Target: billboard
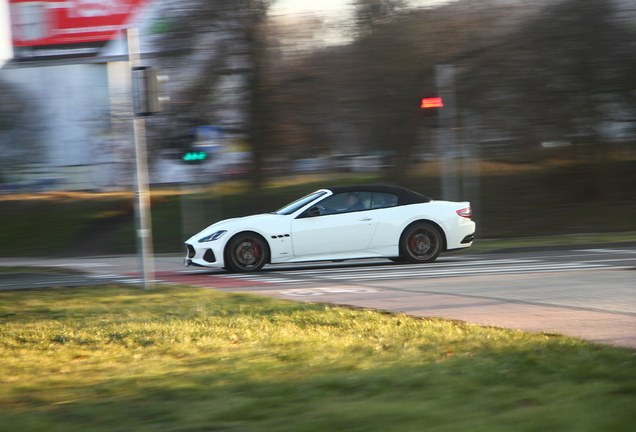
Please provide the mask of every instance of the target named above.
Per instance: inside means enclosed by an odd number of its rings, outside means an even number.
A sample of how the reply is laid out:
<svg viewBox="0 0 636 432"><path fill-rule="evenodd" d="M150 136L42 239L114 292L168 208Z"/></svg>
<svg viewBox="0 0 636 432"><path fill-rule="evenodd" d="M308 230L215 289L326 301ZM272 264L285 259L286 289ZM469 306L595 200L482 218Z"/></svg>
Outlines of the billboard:
<svg viewBox="0 0 636 432"><path fill-rule="evenodd" d="M14 60L18 62L91 57L98 55L101 48L110 40L123 37L122 32L130 19L147 0L57 0L44 1L22 0L9 0Z"/></svg>

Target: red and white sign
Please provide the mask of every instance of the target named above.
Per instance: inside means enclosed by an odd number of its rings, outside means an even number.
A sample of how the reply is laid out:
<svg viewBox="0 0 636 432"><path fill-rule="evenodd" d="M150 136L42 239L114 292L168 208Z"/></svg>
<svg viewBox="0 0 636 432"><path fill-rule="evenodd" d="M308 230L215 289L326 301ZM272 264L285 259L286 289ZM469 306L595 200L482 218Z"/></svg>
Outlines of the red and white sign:
<svg viewBox="0 0 636 432"><path fill-rule="evenodd" d="M16 61L45 59L95 56L107 41L120 37L125 26L131 17L147 0L60 0L56 1L10 0L12 36Z"/></svg>

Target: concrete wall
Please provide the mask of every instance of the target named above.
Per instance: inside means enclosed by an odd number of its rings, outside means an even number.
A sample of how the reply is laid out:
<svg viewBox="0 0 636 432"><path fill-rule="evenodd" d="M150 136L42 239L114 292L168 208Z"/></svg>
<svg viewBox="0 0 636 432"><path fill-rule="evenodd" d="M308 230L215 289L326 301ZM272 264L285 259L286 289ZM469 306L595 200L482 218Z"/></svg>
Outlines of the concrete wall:
<svg viewBox="0 0 636 432"><path fill-rule="evenodd" d="M111 122L111 95L109 91L109 69L107 63L96 63L39 67L14 67L0 70L2 78L25 91L39 109L32 118L44 132L43 136L44 152L41 163L23 172L17 182L28 183L38 183L39 178L56 179L48 184L53 188L63 190L100 190L121 186L117 166L119 162ZM125 142L123 147L130 146L130 142Z"/></svg>

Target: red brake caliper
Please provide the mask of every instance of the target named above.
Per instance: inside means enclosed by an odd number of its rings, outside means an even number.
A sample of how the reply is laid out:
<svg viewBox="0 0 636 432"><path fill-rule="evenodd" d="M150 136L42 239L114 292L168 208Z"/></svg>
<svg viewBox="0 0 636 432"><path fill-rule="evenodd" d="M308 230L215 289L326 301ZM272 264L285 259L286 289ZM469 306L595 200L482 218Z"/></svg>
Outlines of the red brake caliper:
<svg viewBox="0 0 636 432"><path fill-rule="evenodd" d="M254 254L256 258L260 258L261 253L260 249L256 243L252 243L253 251L254 249Z"/></svg>

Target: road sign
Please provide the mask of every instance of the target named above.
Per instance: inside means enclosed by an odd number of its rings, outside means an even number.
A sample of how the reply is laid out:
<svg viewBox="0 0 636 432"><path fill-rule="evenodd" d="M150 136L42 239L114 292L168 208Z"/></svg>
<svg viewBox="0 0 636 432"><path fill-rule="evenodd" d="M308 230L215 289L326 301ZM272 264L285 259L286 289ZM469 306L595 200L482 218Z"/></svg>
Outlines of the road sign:
<svg viewBox="0 0 636 432"><path fill-rule="evenodd" d="M14 49L14 61L32 61L92 57L97 55L102 47L110 40L123 36L122 31L133 16L148 0L71 0L51 1L9 0L12 31L12 41Z"/></svg>

